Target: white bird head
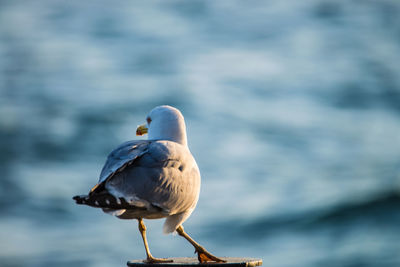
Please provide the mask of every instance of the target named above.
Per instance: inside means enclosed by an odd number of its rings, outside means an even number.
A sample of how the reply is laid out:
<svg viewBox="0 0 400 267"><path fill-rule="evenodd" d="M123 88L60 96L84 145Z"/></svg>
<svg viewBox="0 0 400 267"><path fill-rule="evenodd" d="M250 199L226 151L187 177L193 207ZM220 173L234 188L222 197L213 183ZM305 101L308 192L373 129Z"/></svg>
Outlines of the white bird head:
<svg viewBox="0 0 400 267"><path fill-rule="evenodd" d="M136 131L136 135L142 135L148 133L148 140L167 140L176 142L181 144L187 146L186 128L184 118L179 110L171 106L164 105L162 106L158 106L153 109L149 113L146 118L147 123L139 126Z"/></svg>

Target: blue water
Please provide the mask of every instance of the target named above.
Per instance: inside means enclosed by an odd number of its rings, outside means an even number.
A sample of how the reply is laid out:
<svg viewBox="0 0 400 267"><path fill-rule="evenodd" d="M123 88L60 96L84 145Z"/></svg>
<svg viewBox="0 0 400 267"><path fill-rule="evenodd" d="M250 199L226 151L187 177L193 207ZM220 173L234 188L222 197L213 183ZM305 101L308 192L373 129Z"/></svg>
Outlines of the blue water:
<svg viewBox="0 0 400 267"><path fill-rule="evenodd" d="M265 266L400 266L400 4L397 0L355 1L130 1L17 1L0 1L0 266L125 266L126 260L145 258L136 222L118 220L95 209L74 205L72 195L85 193L95 184L107 153L121 142L135 138L136 126L144 122L146 114L156 105L167 104L179 107L187 120L189 144L202 173L202 190L198 206L184 228L198 241L217 255L263 258ZM154 255L160 257L193 256L193 248L179 236L162 235L162 221L147 221L150 246Z"/></svg>

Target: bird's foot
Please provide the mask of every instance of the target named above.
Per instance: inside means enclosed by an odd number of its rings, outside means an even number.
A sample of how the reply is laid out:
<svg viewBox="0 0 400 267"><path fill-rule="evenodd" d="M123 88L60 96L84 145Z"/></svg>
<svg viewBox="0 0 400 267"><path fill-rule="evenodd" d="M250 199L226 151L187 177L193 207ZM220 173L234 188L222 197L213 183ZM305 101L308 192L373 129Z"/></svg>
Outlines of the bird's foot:
<svg viewBox="0 0 400 267"><path fill-rule="evenodd" d="M215 256L210 253L202 247L197 247L195 251L198 255L198 259L200 263L215 262L226 262L226 261Z"/></svg>
<svg viewBox="0 0 400 267"><path fill-rule="evenodd" d="M162 258L157 258L150 256L152 257L147 257L147 259L142 261L145 263L169 263L174 261L172 259Z"/></svg>

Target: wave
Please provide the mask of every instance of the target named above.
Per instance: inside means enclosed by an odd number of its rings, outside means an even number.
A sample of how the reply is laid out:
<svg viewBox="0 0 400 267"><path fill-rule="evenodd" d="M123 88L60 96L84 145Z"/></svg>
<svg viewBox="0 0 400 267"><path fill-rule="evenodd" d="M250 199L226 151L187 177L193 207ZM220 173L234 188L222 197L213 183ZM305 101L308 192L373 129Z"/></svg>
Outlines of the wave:
<svg viewBox="0 0 400 267"><path fill-rule="evenodd" d="M365 224L372 226L398 227L400 223L400 191L389 191L375 195L363 200L346 202L341 204L316 210L312 210L296 214L289 214L259 218L251 221L241 220L234 220L222 222L216 229L224 229L224 231L216 231L218 235L231 236L242 240L258 238L269 235L280 234L288 232L302 232L319 231L332 228L352 229L360 225ZM212 235L217 234L213 231Z"/></svg>
<svg viewBox="0 0 400 267"><path fill-rule="evenodd" d="M392 224L400 221L400 191L390 191L376 195L362 201L346 203L321 212L314 217L315 219L309 223L313 225L336 224L347 224L356 223L361 221L380 224Z"/></svg>

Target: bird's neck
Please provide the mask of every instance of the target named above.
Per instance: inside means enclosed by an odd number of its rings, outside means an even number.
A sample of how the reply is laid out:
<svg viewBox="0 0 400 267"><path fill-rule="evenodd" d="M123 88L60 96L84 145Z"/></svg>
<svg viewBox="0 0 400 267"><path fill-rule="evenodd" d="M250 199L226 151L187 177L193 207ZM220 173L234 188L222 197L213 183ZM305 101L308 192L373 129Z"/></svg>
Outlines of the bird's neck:
<svg viewBox="0 0 400 267"><path fill-rule="evenodd" d="M150 140L166 140L175 142L187 147L187 139L185 125L182 126L184 127L174 128L176 127L167 128L161 129L163 128L153 129L149 129L148 138Z"/></svg>

